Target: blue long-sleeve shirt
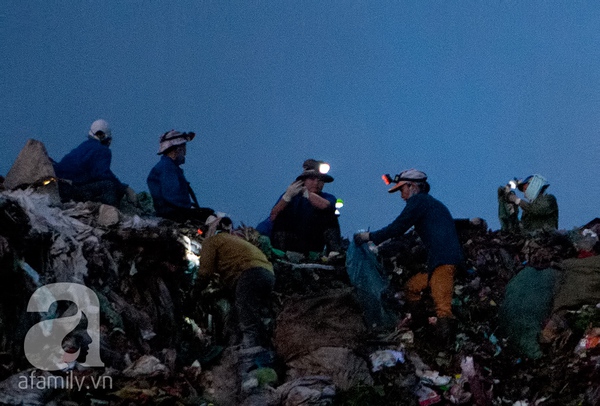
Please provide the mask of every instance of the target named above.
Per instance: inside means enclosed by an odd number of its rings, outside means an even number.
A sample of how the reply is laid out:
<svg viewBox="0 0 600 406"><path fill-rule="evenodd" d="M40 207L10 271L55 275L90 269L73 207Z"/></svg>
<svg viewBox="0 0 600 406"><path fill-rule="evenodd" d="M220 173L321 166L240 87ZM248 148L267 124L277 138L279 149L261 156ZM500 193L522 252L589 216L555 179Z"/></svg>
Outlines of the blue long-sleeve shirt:
<svg viewBox="0 0 600 406"><path fill-rule="evenodd" d="M157 164L152 168L147 179L147 184L153 200L155 210L158 216L163 216L168 215L180 208L188 209L192 207L192 203L189 191L189 184L184 175L183 171L172 159L167 156L163 155Z"/></svg>
<svg viewBox="0 0 600 406"><path fill-rule="evenodd" d="M112 158L112 154L110 148L93 139L88 139L64 156L60 162L55 165L55 172L58 178L71 180L75 186L83 185L99 181L110 180L121 184L124 190L128 185L122 184L110 168Z"/></svg>
<svg viewBox="0 0 600 406"><path fill-rule="evenodd" d="M463 259L462 250L453 218L446 206L436 199L425 193L419 193L409 198L403 211L391 224L379 230L370 233L370 238L374 243L379 244L390 238L402 235L413 226L426 247L428 251L428 269L430 273L439 265L459 265Z"/></svg>
<svg viewBox="0 0 600 406"><path fill-rule="evenodd" d="M285 247L286 250L307 251L313 251L320 252L325 245L325 238L323 234L325 230L333 228L339 228L339 224L335 212L336 196L325 192L321 192L317 194L331 203L326 209L316 209L301 193L293 197L287 205L277 216L272 224L271 232L283 231L297 236L298 242L295 246ZM268 229L268 224L263 224L260 228ZM278 246L277 247L275 242L274 248L284 248Z"/></svg>

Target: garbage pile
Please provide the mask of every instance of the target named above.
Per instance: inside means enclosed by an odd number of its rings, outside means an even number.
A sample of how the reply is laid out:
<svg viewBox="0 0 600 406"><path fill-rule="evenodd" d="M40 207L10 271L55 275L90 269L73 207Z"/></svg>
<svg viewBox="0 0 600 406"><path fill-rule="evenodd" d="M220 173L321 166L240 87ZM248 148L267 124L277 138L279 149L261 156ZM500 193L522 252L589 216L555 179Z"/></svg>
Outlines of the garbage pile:
<svg viewBox="0 0 600 406"><path fill-rule="evenodd" d="M239 227L235 232L262 248L275 265L274 319L264 321L272 325L274 357L256 368L251 382L240 383L234 370L245 354L229 340L227 320L233 308L216 278L202 293L194 290L198 259L202 254L202 236L192 224L183 226L140 213L91 202L56 204L48 194L27 188L0 192L0 263L5 282L0 286L0 405L129 405L133 404L212 405L600 405L600 265L598 239L600 223L597 218L583 227L567 232L524 235L489 231L484 222L457 222L467 264L457 275L453 305L458 324L455 339L449 348L438 345L430 325L416 325L403 306L402 286L409 276L425 267L425 251L414 232L368 249L378 252L369 279L350 272L342 259L308 258L298 254L276 252L249 227ZM63 340L65 368L53 372L35 367L23 346L33 327L48 320L68 320L76 315L78 324ZM81 317L76 305L59 299L44 311L27 311L31 296L42 287L61 282L86 285L99 298L98 344L84 340L94 317ZM97 345L103 367L86 364Z"/></svg>

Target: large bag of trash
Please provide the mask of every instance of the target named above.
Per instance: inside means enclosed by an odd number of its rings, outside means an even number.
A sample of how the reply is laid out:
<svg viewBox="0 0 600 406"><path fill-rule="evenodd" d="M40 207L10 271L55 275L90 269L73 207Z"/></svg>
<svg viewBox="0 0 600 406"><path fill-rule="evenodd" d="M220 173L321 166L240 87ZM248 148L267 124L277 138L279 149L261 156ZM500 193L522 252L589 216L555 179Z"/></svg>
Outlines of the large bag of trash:
<svg viewBox="0 0 600 406"><path fill-rule="evenodd" d="M558 276L558 271L551 268L541 270L531 267L525 267L506 285L505 298L499 310L499 321L501 333L508 337L508 342L524 355L535 360L543 355L538 340L543 321L550 315L554 291L555 282Z"/></svg>
<svg viewBox="0 0 600 406"><path fill-rule="evenodd" d="M360 311L359 305L351 288L333 290L318 296L293 296L286 301L282 310L277 317L274 339L274 344L278 354L286 361L305 355L321 347L334 347L357 348L366 330Z"/></svg>
<svg viewBox="0 0 600 406"><path fill-rule="evenodd" d="M383 268L377 259L376 255L370 250L367 244L362 244L358 246L353 242L351 242L347 251L346 264L347 272L351 283L356 289L359 302L361 305L366 324L370 328L384 328L393 326L396 321L395 317L383 307L382 293L388 288L389 283L388 279L383 275Z"/></svg>
<svg viewBox="0 0 600 406"><path fill-rule="evenodd" d="M561 310L578 309L587 304L594 305L600 302L600 256L594 256L586 258L576 258L564 260L560 264L560 268L565 271L558 286L558 289L554 299L553 313Z"/></svg>
<svg viewBox="0 0 600 406"><path fill-rule="evenodd" d="M349 348L337 347L321 347L316 350L304 356L294 359L287 363L286 381L292 380L303 377L318 375L330 376L337 387L343 390L347 390L357 385L367 385L372 386L374 382L366 362Z"/></svg>
<svg viewBox="0 0 600 406"><path fill-rule="evenodd" d="M9 190L31 186L39 192L49 195L52 204L58 204L60 200L58 192L58 187L52 162L43 143L37 140L29 139L19 154L6 176L4 183L4 187Z"/></svg>

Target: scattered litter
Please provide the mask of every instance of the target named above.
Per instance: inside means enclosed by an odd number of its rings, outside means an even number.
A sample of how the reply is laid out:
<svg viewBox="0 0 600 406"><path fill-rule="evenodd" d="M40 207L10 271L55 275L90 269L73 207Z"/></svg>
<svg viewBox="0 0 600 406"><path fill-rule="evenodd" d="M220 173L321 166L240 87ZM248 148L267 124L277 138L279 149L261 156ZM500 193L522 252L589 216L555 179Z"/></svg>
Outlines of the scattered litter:
<svg viewBox="0 0 600 406"><path fill-rule="evenodd" d="M575 349L575 353L579 354L583 353L587 350L600 346L600 328L593 328L586 334L580 340L577 345Z"/></svg>
<svg viewBox="0 0 600 406"><path fill-rule="evenodd" d="M428 384L438 386L444 386L449 384L452 378L448 376L439 375L439 371L433 371L429 370L427 371L423 371L417 374L425 384Z"/></svg>
<svg viewBox="0 0 600 406"><path fill-rule="evenodd" d="M405 318L374 334L368 334L356 290L367 285L350 286L347 270L338 258L270 251L276 274L274 302L276 332L272 335L277 357L291 374L279 377L268 365L256 365L247 382L236 381L234 391L245 388L274 391L283 406L310 402L333 403L337 390L343 392L359 383L375 388L370 394L388 402L403 389L423 406L445 401L454 404L490 404L492 399L516 406L542 405L546 398L559 405L575 398L591 402L600 397L597 350L600 346L600 304L595 283L586 283L595 273L582 269L580 283L570 283L571 290L580 293L575 304L563 300L571 321L578 323L577 338L585 331L574 353L568 334L556 334L535 364L523 355L517 357L505 350L506 340L497 327L498 307L503 306L507 284L529 264L533 287L538 286L547 266L592 264L597 258L577 259L577 249L591 248L599 231L529 236L489 232L470 235L462 241L467 262L466 272L457 273L453 304L459 324L453 348L435 348L435 338L415 326L405 311L401 287L410 275L425 268L422 244L410 231L403 241L393 240L376 247L382 285L391 287L370 304L393 307L393 314ZM64 317L57 309L41 315L25 311L28 297L37 286L62 280L86 284L99 294L102 318L100 329L104 362L113 372L114 388L67 400L47 391L23 391L22 396L43 396L46 403L107 405L112 394L133 403L210 404L208 398L224 385L223 374L215 380L216 372L234 336L219 304L228 301L220 284L199 296L192 288L196 279L203 238L194 225L177 225L152 217L142 217L93 202L53 205L49 196L30 189L0 192L0 256L7 278L0 304L0 318L2 322L0 361L0 389L14 389L19 383L14 374L23 345L17 333L42 320ZM84 363L71 359L72 373L94 373L79 369ZM562 375L553 373L542 384L535 378L550 371L561 371ZM15 391L0 392L1 401L10 405L8 394ZM573 275L574 268L559 268L562 276ZM457 369L457 354L468 354ZM370 353L371 369L361 355ZM578 236L577 245L569 241L571 234ZM584 318L581 305L588 306ZM437 371L453 375L455 380Z"/></svg>
<svg viewBox="0 0 600 406"><path fill-rule="evenodd" d="M375 352L370 355L370 359L372 364L372 371L376 372L386 367L391 367L395 366L398 362L403 363L405 362L404 355L401 351L391 350L380 350Z"/></svg>
<svg viewBox="0 0 600 406"><path fill-rule="evenodd" d="M435 404L441 402L441 396L434 390L424 385L419 385L414 393L418 397L419 405L422 406L427 406Z"/></svg>
<svg viewBox="0 0 600 406"><path fill-rule="evenodd" d="M168 368L159 361L156 357L149 355L144 355L123 371L123 375L127 377L143 377L156 376L167 375L169 372Z"/></svg>

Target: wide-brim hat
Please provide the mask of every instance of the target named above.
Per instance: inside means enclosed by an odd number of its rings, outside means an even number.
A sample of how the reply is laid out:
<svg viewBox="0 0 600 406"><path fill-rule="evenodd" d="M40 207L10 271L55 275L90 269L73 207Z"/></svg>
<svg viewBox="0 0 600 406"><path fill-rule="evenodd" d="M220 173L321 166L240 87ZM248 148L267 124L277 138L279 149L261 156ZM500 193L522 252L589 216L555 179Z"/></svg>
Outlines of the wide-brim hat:
<svg viewBox="0 0 600 406"><path fill-rule="evenodd" d="M314 169L309 169L311 170L306 170L301 173L296 179L297 181L300 180L304 180L308 178L316 178L324 182L325 183L330 183L334 181L333 177L327 174L324 174Z"/></svg>
<svg viewBox="0 0 600 406"><path fill-rule="evenodd" d="M400 174L395 177L396 184L388 190L389 193L393 193L399 190L405 184L410 182L417 183L427 182L427 176L424 172L414 169L410 169L401 172Z"/></svg>
<svg viewBox="0 0 600 406"><path fill-rule="evenodd" d="M159 141L159 146L158 155L165 153L169 149L174 146L184 144L194 139L196 133L192 132L187 132L183 133L175 130L170 130L160 136Z"/></svg>
<svg viewBox="0 0 600 406"><path fill-rule="evenodd" d="M304 180L308 178L315 178L327 183L333 182L334 178L326 173L321 172L320 168L323 163L327 167L326 172L329 168L329 165L322 161L318 161L313 159L306 159L303 164L303 171L296 179L296 181L300 180Z"/></svg>

